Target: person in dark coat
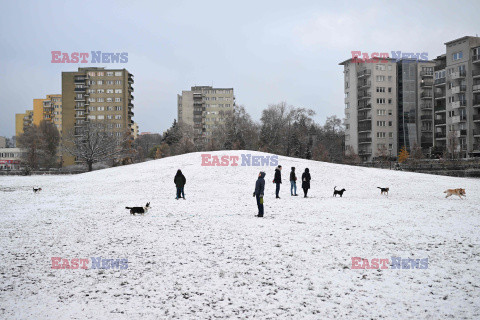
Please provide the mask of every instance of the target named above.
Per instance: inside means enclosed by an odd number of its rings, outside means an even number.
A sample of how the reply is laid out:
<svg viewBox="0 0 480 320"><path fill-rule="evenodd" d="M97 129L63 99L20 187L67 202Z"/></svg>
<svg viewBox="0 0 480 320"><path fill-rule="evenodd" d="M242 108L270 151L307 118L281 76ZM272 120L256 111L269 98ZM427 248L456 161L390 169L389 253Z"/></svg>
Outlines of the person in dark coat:
<svg viewBox="0 0 480 320"><path fill-rule="evenodd" d="M258 213L257 217L263 217L264 213L263 199L264 193L265 182L264 178L265 176L265 172L260 172L257 180L255 186L255 190L253 194L254 197L256 197L257 205L258 209Z"/></svg>
<svg viewBox="0 0 480 320"><path fill-rule="evenodd" d="M304 174L303 172L302 177L302 188L304 192L304 196L305 198L307 197L308 189L310 189L310 184L311 178L308 167L307 169L306 167Z"/></svg>
<svg viewBox="0 0 480 320"><path fill-rule="evenodd" d="M279 166L275 169L275 173L273 183L277 184L276 185L276 198L279 199L280 184L282 183L281 178L281 173L282 167L281 165L277 165Z"/></svg>
<svg viewBox="0 0 480 320"><path fill-rule="evenodd" d="M184 188L184 187L186 183L186 179L180 169L179 169L176 174L174 180L174 184L175 182L177 192L176 193L176 197L177 201L181 196L185 201Z"/></svg>
<svg viewBox="0 0 480 320"><path fill-rule="evenodd" d="M291 196L297 196L296 191L297 190L296 183L297 178L295 172L295 167L291 167L290 177L291 189Z"/></svg>

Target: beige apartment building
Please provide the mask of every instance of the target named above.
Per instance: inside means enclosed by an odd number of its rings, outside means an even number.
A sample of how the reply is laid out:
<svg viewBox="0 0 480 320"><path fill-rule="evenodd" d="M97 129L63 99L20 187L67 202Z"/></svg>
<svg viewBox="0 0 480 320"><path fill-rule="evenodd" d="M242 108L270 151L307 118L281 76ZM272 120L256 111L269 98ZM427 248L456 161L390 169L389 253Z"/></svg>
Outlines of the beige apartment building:
<svg viewBox="0 0 480 320"><path fill-rule="evenodd" d="M18 136L24 133L24 129L29 126L33 125L33 114L34 114L33 110L26 110L25 113L15 114L15 130L16 130L15 134L18 139Z"/></svg>
<svg viewBox="0 0 480 320"><path fill-rule="evenodd" d="M344 67L345 109L345 138L346 152L353 152L359 155L363 161L371 161L376 158L384 156L394 156L398 154L397 140L398 125L397 104L397 63L392 59L377 63L355 62L351 59L339 63Z"/></svg>
<svg viewBox="0 0 480 320"><path fill-rule="evenodd" d="M193 86L190 91L182 91L182 95L177 95L178 119L180 124L190 125L194 131L194 138L195 142L205 142L209 141L213 130L217 125L222 124L226 115L233 112L233 108L235 104L234 88L214 88L211 86Z"/></svg>
<svg viewBox="0 0 480 320"><path fill-rule="evenodd" d="M435 100L438 106L435 110L436 116L436 137L435 141L436 145L446 147L450 152L455 151L462 157L480 157L480 37L466 36L446 43L446 54L437 58L437 67L435 73L435 81L438 81L438 91L436 91Z"/></svg>
<svg viewBox="0 0 480 320"><path fill-rule="evenodd" d="M45 99L33 99L33 124L38 126L43 121L48 121L53 123L57 128L61 136L62 133L62 98L61 94L51 94L47 95Z"/></svg>
<svg viewBox="0 0 480 320"><path fill-rule="evenodd" d="M119 137L129 133L134 134L133 121L133 101L134 97L132 93L134 90L132 86L134 82L133 75L125 69L106 69L102 67L87 67L85 68L78 68L78 71L68 72L62 72L62 90L63 130L64 134L73 134L77 135L87 121L101 121L106 123L108 129L115 135ZM63 166L75 164L75 159L67 154L63 154Z"/></svg>

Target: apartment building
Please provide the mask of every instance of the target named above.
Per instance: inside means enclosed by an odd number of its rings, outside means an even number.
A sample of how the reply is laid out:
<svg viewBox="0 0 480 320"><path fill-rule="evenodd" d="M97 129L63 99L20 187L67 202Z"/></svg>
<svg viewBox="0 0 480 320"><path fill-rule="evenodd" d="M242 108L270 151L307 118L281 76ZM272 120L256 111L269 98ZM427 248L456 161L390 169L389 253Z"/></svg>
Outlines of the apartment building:
<svg viewBox="0 0 480 320"><path fill-rule="evenodd" d="M345 145L348 152L353 152L359 155L363 161L371 161L377 157L394 156L398 153L397 140L398 125L397 104L397 64L395 60L389 59L375 63L365 62L361 60L354 61L350 59L340 63L344 68L345 108Z"/></svg>
<svg viewBox="0 0 480 320"><path fill-rule="evenodd" d="M26 110L25 113L15 114L15 136L17 137L22 134L24 133L24 129L29 126L33 125L33 110Z"/></svg>
<svg viewBox="0 0 480 320"><path fill-rule="evenodd" d="M215 127L223 122L226 115L232 112L235 104L234 88L214 88L211 86L193 86L190 91L182 91L182 95L177 95L178 119L180 124L190 125L194 131L194 138L195 142L205 142L210 139L212 132Z"/></svg>
<svg viewBox="0 0 480 320"><path fill-rule="evenodd" d="M134 97L132 93L134 90L132 86L134 82L133 75L125 69L106 69L102 67L88 67L84 68L78 68L78 71L68 72L62 72L62 109L63 115L62 120L63 130L64 134L78 134L87 121L101 121L105 123L112 134L120 137L128 133L133 134L133 101ZM75 163L75 159L67 154L64 154L63 159L64 165L71 165Z"/></svg>
<svg viewBox="0 0 480 320"><path fill-rule="evenodd" d="M461 157L480 156L480 37L473 37L467 36L451 41L445 42L446 48L444 76L445 80L445 96L446 108L445 112L446 128L445 132L446 136L446 147L448 151L458 153Z"/></svg>
<svg viewBox="0 0 480 320"><path fill-rule="evenodd" d="M442 156L447 147L446 109L446 55L444 54L434 59L435 64L434 71L434 142L433 155L437 157Z"/></svg>
<svg viewBox="0 0 480 320"><path fill-rule="evenodd" d="M137 139L137 138L139 135L139 127L138 123L134 122L132 126L133 130L132 133L133 131L133 138L136 139Z"/></svg>
<svg viewBox="0 0 480 320"><path fill-rule="evenodd" d="M0 170L17 170L21 169L21 161L23 150L19 148L0 148Z"/></svg>
<svg viewBox="0 0 480 320"><path fill-rule="evenodd" d="M47 94L45 99L33 99L33 124L38 126L43 121L48 121L53 123L57 128L61 136L62 133L62 98L61 94L52 94L48 95Z"/></svg>
<svg viewBox="0 0 480 320"><path fill-rule="evenodd" d="M424 154L430 154L434 139L433 135L434 107L434 80L433 82L435 61L420 61L408 59L403 59L397 62L398 100L398 142L399 148L405 147L409 153L415 152L413 150L419 147Z"/></svg>

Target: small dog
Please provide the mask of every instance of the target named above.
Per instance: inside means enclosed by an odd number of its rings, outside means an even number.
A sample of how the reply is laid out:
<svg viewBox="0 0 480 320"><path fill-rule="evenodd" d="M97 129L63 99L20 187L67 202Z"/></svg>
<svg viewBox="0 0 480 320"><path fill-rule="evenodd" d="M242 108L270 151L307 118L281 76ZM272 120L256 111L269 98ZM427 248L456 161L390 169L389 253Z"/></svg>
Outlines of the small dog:
<svg viewBox="0 0 480 320"><path fill-rule="evenodd" d="M41 191L43 189L41 188L33 188L33 192L36 193Z"/></svg>
<svg viewBox="0 0 480 320"><path fill-rule="evenodd" d="M343 193L347 190L346 189L336 190L336 186L335 185L334 190L333 196L337 197L336 196L337 194L341 196L339 197L343 197Z"/></svg>
<svg viewBox="0 0 480 320"><path fill-rule="evenodd" d="M381 190L381 194L383 195L384 194L388 196L389 189L388 187L386 188L376 187Z"/></svg>
<svg viewBox="0 0 480 320"><path fill-rule="evenodd" d="M134 215L138 213L139 214L145 214L147 212L150 207L150 202L148 202L145 207L125 207L126 209L130 209L130 214Z"/></svg>
<svg viewBox="0 0 480 320"><path fill-rule="evenodd" d="M449 189L443 192L448 194L446 196L445 198L447 198L453 195L457 195L461 199L463 200L462 196L466 196L465 189L459 188L455 189Z"/></svg>

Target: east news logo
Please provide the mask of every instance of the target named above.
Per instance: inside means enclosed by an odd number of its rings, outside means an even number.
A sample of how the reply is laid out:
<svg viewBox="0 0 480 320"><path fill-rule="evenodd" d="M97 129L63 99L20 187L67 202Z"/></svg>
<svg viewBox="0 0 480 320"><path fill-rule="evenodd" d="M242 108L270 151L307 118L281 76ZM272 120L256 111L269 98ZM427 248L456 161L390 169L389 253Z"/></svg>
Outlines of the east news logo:
<svg viewBox="0 0 480 320"><path fill-rule="evenodd" d="M128 259L105 259L101 257L92 257L90 266L89 268L90 258L83 259L79 258L67 259L59 257L52 257L51 260L52 265L51 268L54 269L117 269L122 270L128 268Z"/></svg>

